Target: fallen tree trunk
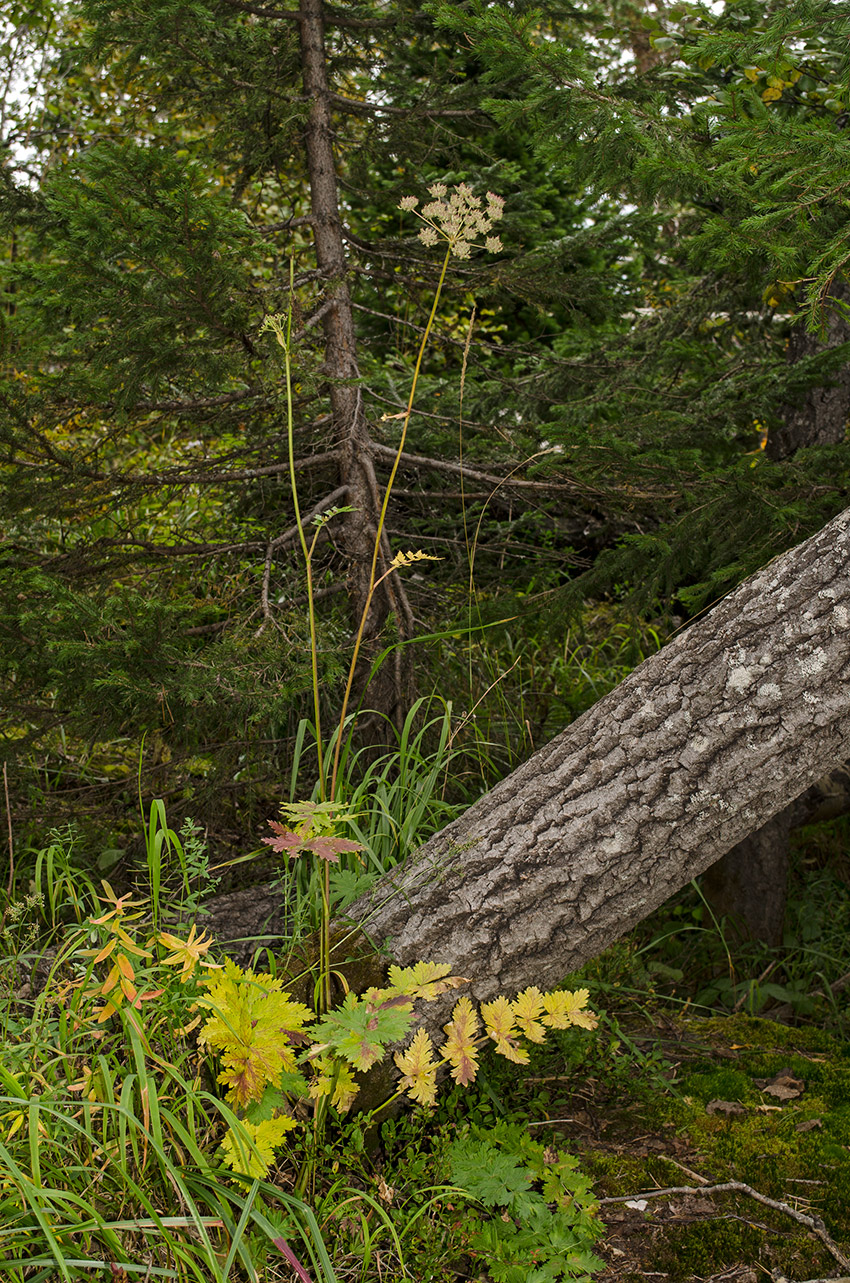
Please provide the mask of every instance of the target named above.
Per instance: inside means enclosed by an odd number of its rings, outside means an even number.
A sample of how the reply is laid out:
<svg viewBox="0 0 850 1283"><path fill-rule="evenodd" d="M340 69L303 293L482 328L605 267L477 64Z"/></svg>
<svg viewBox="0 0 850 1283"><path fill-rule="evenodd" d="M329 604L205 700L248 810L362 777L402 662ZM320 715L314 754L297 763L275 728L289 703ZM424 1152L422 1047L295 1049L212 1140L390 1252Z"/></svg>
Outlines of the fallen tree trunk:
<svg viewBox="0 0 850 1283"><path fill-rule="evenodd" d="M350 913L376 943L402 964L422 958L446 962L469 979L478 999L557 981L598 953L750 834L755 833L850 754L850 508L808 541L776 559L634 672L619 686L429 842L403 866L393 870ZM269 889L255 887L211 900L206 924L245 962L258 943L270 944L287 929L287 906Z"/></svg>
<svg viewBox="0 0 850 1283"><path fill-rule="evenodd" d="M848 509L812 538L772 562L656 655L421 849L405 866L392 871L350 912L372 938L402 964L421 958L444 961L471 980L476 998L554 982L598 953L749 834L759 829L832 767L850 757L850 516Z"/></svg>

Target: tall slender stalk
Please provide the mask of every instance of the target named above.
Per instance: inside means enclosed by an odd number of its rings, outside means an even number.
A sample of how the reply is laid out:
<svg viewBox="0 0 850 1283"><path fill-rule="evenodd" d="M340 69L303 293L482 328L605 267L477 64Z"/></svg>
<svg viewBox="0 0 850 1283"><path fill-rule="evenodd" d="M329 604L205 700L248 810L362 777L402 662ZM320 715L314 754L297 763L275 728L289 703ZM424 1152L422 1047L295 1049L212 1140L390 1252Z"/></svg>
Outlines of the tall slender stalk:
<svg viewBox="0 0 850 1283"><path fill-rule="evenodd" d="M452 251L451 243L445 254L429 317L420 343L407 405L403 418L401 435L382 503L375 536L367 596L357 632L340 714L335 748L329 794L331 801L335 797L335 793L345 722L363 636L376 586L376 569L391 491L400 465L424 355L433 326Z"/></svg>
<svg viewBox="0 0 850 1283"><path fill-rule="evenodd" d="M290 304L286 317L285 332L278 315L267 317L263 329L271 329L284 353L284 363L287 418L287 443L290 484L299 539L304 557L308 602L308 614L310 634L311 677L314 711L320 794L324 801L325 789L318 668L318 653L312 569L312 557L318 535L318 528L308 548L301 514L295 468L293 400L291 378L291 329L294 304L294 260L290 258Z"/></svg>
<svg viewBox="0 0 850 1283"><path fill-rule="evenodd" d="M416 214L425 225L418 236L428 246L444 241L446 248L426 327L418 348L407 406L403 413L401 434L378 517L371 549L371 563L340 712L329 789L325 786L318 678L317 647L312 571L312 559L318 532L308 547L300 510L295 469L292 390L291 385L291 329L293 309L294 263L290 261L290 304L284 329L280 316L267 317L263 328L272 330L284 353L289 469L297 529L305 561L308 595L312 680L321 802L335 801L347 714L366 626L377 587L400 566L426 556L422 553L399 553L380 578L377 569L389 502L402 457L424 357L436 317L451 257L467 258L477 237L484 234L486 248L494 252L501 249L499 238L486 235L502 215L502 199L488 192L486 209L463 183L449 197L446 185L438 183L429 188L433 201ZM330 938L330 865L325 859L320 883L322 906L319 940L319 1008L327 1011L331 1002ZM418 204L417 197L404 197L400 208L413 212ZM313 107L320 107L327 87L317 84ZM302 0L305 31L309 24L307 10L313 11L308 0Z"/></svg>

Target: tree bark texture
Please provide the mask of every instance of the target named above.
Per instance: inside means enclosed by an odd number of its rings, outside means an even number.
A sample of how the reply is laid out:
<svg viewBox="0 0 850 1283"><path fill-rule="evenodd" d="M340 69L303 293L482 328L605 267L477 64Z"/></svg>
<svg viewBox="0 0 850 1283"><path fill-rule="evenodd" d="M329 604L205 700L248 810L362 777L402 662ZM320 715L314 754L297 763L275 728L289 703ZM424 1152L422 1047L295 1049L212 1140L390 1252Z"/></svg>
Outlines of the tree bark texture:
<svg viewBox="0 0 850 1283"><path fill-rule="evenodd" d="M332 305L324 310L325 368L330 384L331 414L335 443L340 452L340 485L347 487L347 504L353 509L340 519L340 541L349 569L349 586L353 624L356 629L367 603L371 563L381 502L372 457L372 444L364 407L357 356L357 342L347 277L348 269L339 206L330 87L328 83L323 0L299 0L299 23L303 88L309 104L305 141L311 196L311 212L317 263L327 283L326 301ZM390 610L394 611L399 635L404 638L412 633L412 614L399 577L390 574L374 596L364 635L362 670L368 673L379 635ZM399 648L395 670L385 666L370 686L367 704L398 721L408 684L401 667L406 648ZM385 571L392 557L386 535L382 541L379 574Z"/></svg>
<svg viewBox="0 0 850 1283"><path fill-rule="evenodd" d="M405 866L389 874L349 913L402 964L422 957L448 963L469 978L476 998L556 982L602 950L745 837L759 829L830 768L850 757L850 508L814 537L769 564L699 620L426 845Z"/></svg>
<svg viewBox="0 0 850 1283"><path fill-rule="evenodd" d="M702 890L716 918L727 920L727 936L757 940L773 945L781 942L786 908L788 876L790 864L790 842L792 803L736 845L706 871L702 881Z"/></svg>

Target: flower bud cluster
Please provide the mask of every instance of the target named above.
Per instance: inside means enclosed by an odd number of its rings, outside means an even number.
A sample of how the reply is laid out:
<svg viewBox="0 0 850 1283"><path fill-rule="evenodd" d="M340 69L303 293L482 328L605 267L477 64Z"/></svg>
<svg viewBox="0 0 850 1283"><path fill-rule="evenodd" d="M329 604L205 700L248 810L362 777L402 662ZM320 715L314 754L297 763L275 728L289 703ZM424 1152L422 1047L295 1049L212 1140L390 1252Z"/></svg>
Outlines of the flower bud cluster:
<svg viewBox="0 0 850 1283"><path fill-rule="evenodd" d="M502 250L501 238L489 234L494 224L503 217L504 199L488 191L485 201L474 195L467 184L461 183L450 192L445 184L437 183L427 188L433 200L418 210L419 200L414 196L405 196L398 205L402 210L414 213L425 224L419 233L419 240L427 246L433 246L442 240L446 242L452 255L462 259L468 258L478 237L484 237L485 248L494 254Z"/></svg>

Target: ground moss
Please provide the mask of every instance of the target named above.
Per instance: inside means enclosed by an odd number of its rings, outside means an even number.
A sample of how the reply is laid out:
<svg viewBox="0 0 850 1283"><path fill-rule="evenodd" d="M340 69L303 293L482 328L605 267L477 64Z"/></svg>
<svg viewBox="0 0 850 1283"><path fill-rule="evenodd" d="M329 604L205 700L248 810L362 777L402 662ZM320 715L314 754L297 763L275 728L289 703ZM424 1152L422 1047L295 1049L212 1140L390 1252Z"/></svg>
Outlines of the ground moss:
<svg viewBox="0 0 850 1283"><path fill-rule="evenodd" d="M828 1254L817 1249L815 1240L774 1223L767 1231L760 1226L768 1223L757 1211L749 1210L749 1219L760 1221L761 1225L747 1223L748 1209L729 1202L718 1218L701 1220L690 1224L667 1224L661 1244L653 1255L653 1269L680 1280L711 1275L741 1263L756 1266L768 1273L777 1268L796 1277L802 1263L804 1271L829 1272L834 1264Z"/></svg>
<svg viewBox="0 0 850 1283"><path fill-rule="evenodd" d="M682 1021L675 1083L656 1094L652 1104L652 1134L648 1134L645 1103L621 1111L616 1100L594 1099L593 1109L605 1121L599 1140L582 1146L581 1163L601 1196L619 1197L661 1187L699 1185L682 1172L694 1171L713 1184L740 1180L764 1195L822 1218L830 1234L842 1246L850 1242L850 1045L818 1029L796 1029L746 1015ZM738 1193L713 1197L715 1210L683 1215L673 1195L645 1213L645 1222L623 1223L620 1230L641 1254L645 1270L662 1272L677 1280L705 1277L742 1264L767 1272L779 1268L790 1278L833 1274L835 1263L815 1237L784 1214ZM763 1090L783 1070L802 1083L799 1096L783 1100ZM714 1100L740 1103L744 1113L707 1112L707 1105ZM676 1040L666 1039L674 1058Z"/></svg>
<svg viewBox="0 0 850 1283"><path fill-rule="evenodd" d="M683 1027L710 1043L728 1048L732 1046L741 1050L798 1050L806 1052L840 1053L844 1046L826 1031L813 1027L793 1027L758 1017L739 1014L706 1018L693 1018L683 1023Z"/></svg>
<svg viewBox="0 0 850 1283"><path fill-rule="evenodd" d="M598 1191L604 1190L607 1197L619 1197L631 1194L637 1190L662 1187L670 1183L672 1178L671 1165L667 1160L657 1156L640 1157L627 1154L588 1150L582 1154L581 1167Z"/></svg>
<svg viewBox="0 0 850 1283"><path fill-rule="evenodd" d="M718 1068L712 1068L703 1072L690 1073L685 1081L681 1085L681 1089L686 1096L706 1104L714 1100L720 1100L726 1102L746 1103L755 1099L757 1092L750 1075L740 1070L722 1065Z"/></svg>

